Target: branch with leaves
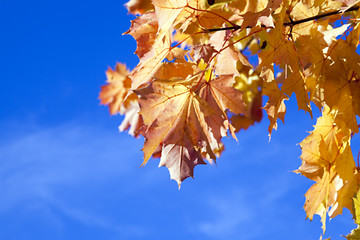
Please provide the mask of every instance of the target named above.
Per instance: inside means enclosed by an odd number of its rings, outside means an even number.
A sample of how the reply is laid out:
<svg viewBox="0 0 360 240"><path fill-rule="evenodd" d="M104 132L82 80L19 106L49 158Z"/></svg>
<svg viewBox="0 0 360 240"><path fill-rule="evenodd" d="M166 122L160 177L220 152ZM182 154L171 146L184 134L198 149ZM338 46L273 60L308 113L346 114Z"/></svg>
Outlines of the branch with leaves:
<svg viewBox="0 0 360 240"><path fill-rule="evenodd" d="M290 18L288 19L291 21L283 23L283 26L288 26L292 27L299 24L308 22L331 16L348 12L355 11L359 9L359 6L352 6L352 7L345 10L338 10L321 14L314 16L294 21ZM235 25L234 25L230 27L219 28L209 29L205 29L205 32L212 32L228 30L237 30L241 29L241 26Z"/></svg>
<svg viewBox="0 0 360 240"><path fill-rule="evenodd" d="M215 162L225 148L221 138L230 135L236 139L240 130L248 128L262 119L264 109L270 122L268 130L270 137L273 129L277 129L277 119L284 121L286 113L286 101L295 94L299 108L312 115L313 105L323 111L312 132L300 143L302 164L296 172L315 182L307 192L304 208L309 219L320 214L324 233L327 215L332 218L342 213L343 207L349 209L358 223L358 204L360 180L359 167L355 162L350 145L353 135L359 132L357 118L360 114L360 57L357 52L360 32L358 1L292 0L253 1L233 0L131 0L126 5L130 13L137 15L126 34L132 35L137 42L136 53L140 61L136 68L129 72L123 64L118 64L115 69L107 71L107 85L103 86L100 95L101 103L109 105L111 114L125 114L120 130L127 130L135 137L142 135L145 140L143 149L144 157L143 166L151 158L160 158L160 166L168 167L172 179L176 180L179 186L184 179L192 177L195 165ZM352 240L359 230L355 230L347 238ZM251 56L258 58L257 62L249 61ZM266 103L261 103L264 96L268 99Z"/></svg>

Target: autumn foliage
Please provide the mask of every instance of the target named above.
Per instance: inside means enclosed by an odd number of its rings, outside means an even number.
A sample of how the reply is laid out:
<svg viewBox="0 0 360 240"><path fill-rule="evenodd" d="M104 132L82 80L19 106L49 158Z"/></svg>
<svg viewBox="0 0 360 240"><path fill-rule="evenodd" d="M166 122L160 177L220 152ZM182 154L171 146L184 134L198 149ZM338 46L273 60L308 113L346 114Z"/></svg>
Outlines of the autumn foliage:
<svg viewBox="0 0 360 240"><path fill-rule="evenodd" d="M107 70L107 85L103 86L100 95L101 103L109 105L111 114L125 114L120 130L128 130L132 136L144 136L144 166L151 157L160 158L160 166L168 167L171 177L180 185L183 180L192 176L196 165L215 161L224 149L222 137L230 135L236 139L236 133L241 129L246 129L262 119L263 108L270 120L269 137L276 127L278 119L283 121L286 113L286 101L291 97L296 97L299 108L312 115L312 108L317 106L322 112L312 132L300 143L302 164L296 171L315 182L307 192L304 208L310 220L316 214L321 216L324 233L327 215L332 218L342 213L344 207L349 209L353 215L356 223L360 224L359 167L355 163L350 145L353 135L359 132L357 117L360 113L360 57L357 52L360 30L358 1L352 0L248 0L131 0L126 5L130 13L138 16L131 23L131 27L125 34L131 35L137 42L136 52L140 62L131 72L122 64L117 64L116 68ZM359 240L360 230L355 230L346 238ZM268 99L265 104L261 99Z"/></svg>

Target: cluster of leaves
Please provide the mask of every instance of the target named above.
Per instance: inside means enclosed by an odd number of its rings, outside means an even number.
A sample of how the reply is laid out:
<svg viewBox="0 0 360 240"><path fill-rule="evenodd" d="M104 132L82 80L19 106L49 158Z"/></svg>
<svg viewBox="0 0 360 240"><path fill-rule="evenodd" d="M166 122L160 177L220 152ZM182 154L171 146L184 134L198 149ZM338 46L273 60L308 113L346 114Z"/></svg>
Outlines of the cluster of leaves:
<svg viewBox="0 0 360 240"><path fill-rule="evenodd" d="M306 193L305 212L311 220L315 214L320 214L325 232L326 216L334 217L342 213L344 207L349 209L356 217L358 210L354 207L359 201L356 196L360 183L359 169L355 164L350 145L352 137L359 129L356 117L360 115L360 57L356 52L359 42L360 27L357 0L251 0L247 1L241 0L131 0L126 5L130 13L137 16L126 33L134 37L137 42L136 52L140 62L130 73L123 64L118 64L115 70L109 69L107 73L108 84L102 87L100 95L101 103L109 105L111 114L125 114L125 119L119 127L121 131L129 129L129 133L134 136L142 135L145 139L143 165L152 157L160 157L160 166L165 166L169 169L171 177L180 184L186 178L193 175L193 170L196 165L215 161L224 149L221 139L229 134L236 139L236 132L245 129L262 119L262 108L270 119L269 134L277 127L277 119L284 121L286 110L285 102L295 93L299 109L306 111L312 116L312 106L316 106L323 112L313 131L300 143L302 164L296 172L316 182ZM261 103L264 95L268 99L266 104Z"/></svg>

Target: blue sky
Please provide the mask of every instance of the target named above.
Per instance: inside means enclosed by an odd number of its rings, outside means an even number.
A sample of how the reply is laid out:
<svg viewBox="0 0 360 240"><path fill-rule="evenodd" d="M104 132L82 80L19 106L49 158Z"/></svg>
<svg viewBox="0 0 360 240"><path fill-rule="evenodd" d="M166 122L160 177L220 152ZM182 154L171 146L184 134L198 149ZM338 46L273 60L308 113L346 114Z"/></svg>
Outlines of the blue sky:
<svg viewBox="0 0 360 240"><path fill-rule="evenodd" d="M45 239L106 239L247 239L318 239L322 231L318 216L310 223L302 208L305 199L303 195L311 185L311 181L292 172L301 164L299 143L316 122L307 114L297 110L296 102L292 100L287 103L286 125L280 124L269 144L267 133L268 120L264 117L263 122L248 130L238 133L239 142L229 139L224 139L226 150L215 165L200 166L195 168L195 179L186 179L179 192L175 181L171 181L166 168L157 168L158 160L152 160L144 167L139 167L142 161L142 139L135 139L125 133L119 133L116 129L122 118L118 116L110 116L106 107L99 105L98 93L105 80L105 70L120 61L132 68L137 65L137 58L133 53L137 45L131 37L121 35L130 27L130 18L121 0L95 1L44 0L26 1L0 0L0 77L3 91L0 95L0 239L8 240ZM354 226L350 213L346 209L344 215L329 221L327 234L336 239L344 239L339 236L348 233ZM359 150L359 138L355 136L353 148Z"/></svg>

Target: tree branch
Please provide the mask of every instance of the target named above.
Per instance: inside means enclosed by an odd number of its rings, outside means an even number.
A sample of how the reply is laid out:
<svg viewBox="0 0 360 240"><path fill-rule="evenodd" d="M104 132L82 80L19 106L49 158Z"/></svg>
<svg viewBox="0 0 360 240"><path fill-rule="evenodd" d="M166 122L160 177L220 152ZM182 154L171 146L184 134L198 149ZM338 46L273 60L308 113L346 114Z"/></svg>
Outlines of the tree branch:
<svg viewBox="0 0 360 240"><path fill-rule="evenodd" d="M315 20L329 16L339 14L344 12L348 12L358 10L359 8L359 6L354 6L344 11L338 10L322 14L321 14L311 17L294 21L287 22L282 25L286 26L295 26L295 25L310 21Z"/></svg>
<svg viewBox="0 0 360 240"><path fill-rule="evenodd" d="M354 6L344 11L338 10L322 14L317 15L312 17L307 18L294 21L287 22L282 25L284 26L288 26L292 27L298 24L304 23L306 22L315 20L330 16L347 12L355 11L359 9L359 6ZM236 30L241 29L241 26L237 25L230 27L218 28L210 29L206 29L205 32L212 32L230 30Z"/></svg>
<svg viewBox="0 0 360 240"><path fill-rule="evenodd" d="M241 28L240 26L236 25L231 27L218 28L210 29L206 29L203 31L208 32L214 32L218 31L233 30L237 30Z"/></svg>

